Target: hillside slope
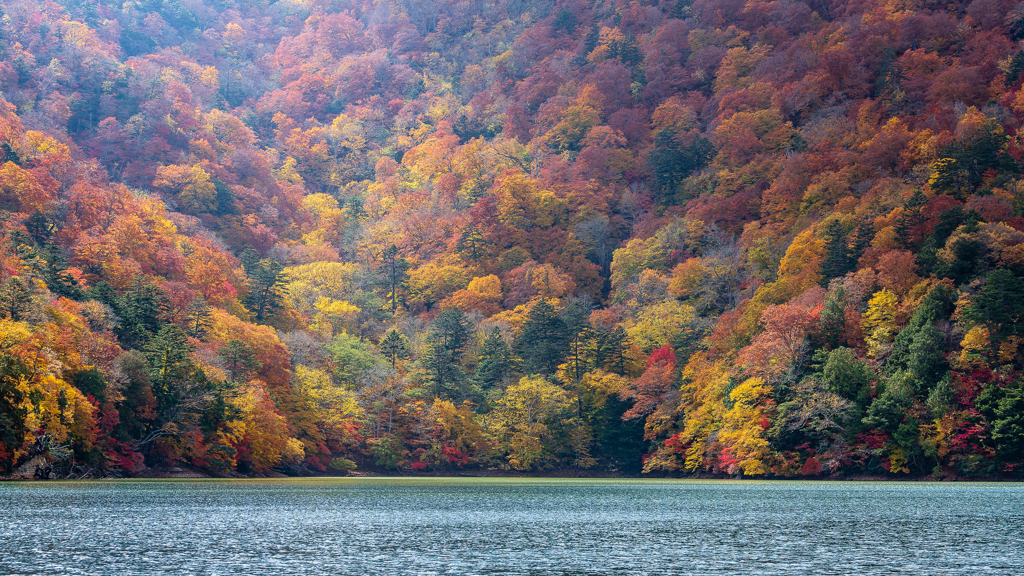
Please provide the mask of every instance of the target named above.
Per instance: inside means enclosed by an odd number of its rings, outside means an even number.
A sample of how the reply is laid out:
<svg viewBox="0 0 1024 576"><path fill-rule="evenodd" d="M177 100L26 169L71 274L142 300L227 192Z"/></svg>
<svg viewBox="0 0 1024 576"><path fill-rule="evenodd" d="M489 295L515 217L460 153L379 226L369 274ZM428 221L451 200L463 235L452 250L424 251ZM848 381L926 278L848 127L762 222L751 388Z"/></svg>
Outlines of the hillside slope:
<svg viewBox="0 0 1024 576"><path fill-rule="evenodd" d="M1014 1L662 0L523 1L283 0L3 1L0 25L0 401L0 474L40 461L59 475L105 474L186 463L218 474L475 468L805 476L848 474L1017 476L1024 466L1024 186L1019 169L1024 158L1024 3Z"/></svg>

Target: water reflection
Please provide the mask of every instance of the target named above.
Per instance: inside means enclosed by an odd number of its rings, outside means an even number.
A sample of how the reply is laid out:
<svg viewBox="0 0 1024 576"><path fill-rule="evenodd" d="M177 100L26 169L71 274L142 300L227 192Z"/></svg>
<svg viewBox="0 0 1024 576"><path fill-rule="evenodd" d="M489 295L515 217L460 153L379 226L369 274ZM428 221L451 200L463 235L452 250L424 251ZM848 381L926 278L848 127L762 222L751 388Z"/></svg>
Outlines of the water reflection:
<svg viewBox="0 0 1024 576"><path fill-rule="evenodd" d="M132 481L62 483L0 483L0 574L486 574L518 575L691 574L1018 574L1024 557L1024 487L1019 484L969 484L570 480L446 479L290 479L286 480Z"/></svg>

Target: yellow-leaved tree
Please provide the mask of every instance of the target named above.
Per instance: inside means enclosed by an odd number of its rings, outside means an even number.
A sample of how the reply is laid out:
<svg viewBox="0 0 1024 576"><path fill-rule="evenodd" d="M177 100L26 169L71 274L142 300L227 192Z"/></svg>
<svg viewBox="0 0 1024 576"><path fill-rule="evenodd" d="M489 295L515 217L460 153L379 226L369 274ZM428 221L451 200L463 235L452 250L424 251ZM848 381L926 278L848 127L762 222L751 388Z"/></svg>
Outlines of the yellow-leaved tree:
<svg viewBox="0 0 1024 576"><path fill-rule="evenodd" d="M496 437L507 452L509 465L518 470L528 470L544 458L544 440L549 434L549 426L562 412L570 407L571 401L568 393L560 387L539 376L529 376L508 387L503 395L496 403L495 409L489 414L487 422L490 432Z"/></svg>
<svg viewBox="0 0 1024 576"><path fill-rule="evenodd" d="M284 272L289 280L285 286L287 300L298 314L310 317L316 314L316 303L322 298L346 301L350 299L355 289L356 280L360 266L354 263L317 262L313 263L285 268Z"/></svg>
<svg viewBox="0 0 1024 576"><path fill-rule="evenodd" d="M807 229L796 236L781 260L778 270L778 279L759 288L755 294L754 300L759 303L781 304L815 286L821 283L820 265L825 255L824 240L815 237L813 229Z"/></svg>
<svg viewBox="0 0 1024 576"><path fill-rule="evenodd" d="M465 289L459 290L452 295L447 301L448 304L455 306L466 312L479 311L485 316L489 317L501 311L502 287L500 279L493 274L481 277L474 278Z"/></svg>
<svg viewBox="0 0 1024 576"><path fill-rule="evenodd" d="M862 318L862 324L868 349L869 356L876 358L887 353L898 331L896 320L898 301L896 294L887 289L882 289L874 294L868 303L868 307Z"/></svg>
<svg viewBox="0 0 1024 576"><path fill-rule="evenodd" d="M234 398L230 402L240 412L240 419L229 422L229 427L236 443L246 446L252 467L257 471L264 472L280 464L297 464L304 458L304 448L302 442L291 436L287 420L280 412L261 381L253 380Z"/></svg>
<svg viewBox="0 0 1024 576"><path fill-rule="evenodd" d="M356 317L361 311L359 307L343 300L337 300L327 297L320 297L315 304L316 313L311 328L331 339L337 334L346 330L354 331Z"/></svg>
<svg viewBox="0 0 1024 576"><path fill-rule="evenodd" d="M989 331L985 326L979 325L971 328L964 337L960 343L962 350L960 355L957 359L958 367L964 370L969 370L974 368L987 366L990 347Z"/></svg>
<svg viewBox="0 0 1024 576"><path fill-rule="evenodd" d="M432 448L435 458L441 463L461 466L469 463L472 456L487 446L483 427L474 417L471 403L466 402L457 406L451 401L435 398L428 417L436 426L436 432Z"/></svg>
<svg viewBox="0 0 1024 576"><path fill-rule="evenodd" d="M729 381L728 363L712 359L707 352L700 351L691 356L682 373L681 399L680 408L684 414L684 427L678 438L680 445L685 447L683 467L688 471L696 471L707 465L705 459L707 455L709 440L721 426L722 418L725 408L722 401ZM676 469L675 456L665 449L645 462L645 471L656 469Z"/></svg>
<svg viewBox="0 0 1024 576"><path fill-rule="evenodd" d="M676 300L672 299L641 309L636 323L627 330L630 340L646 353L679 339L684 339L695 330L696 313L694 307Z"/></svg>
<svg viewBox="0 0 1024 576"><path fill-rule="evenodd" d="M216 207L216 188L209 175L199 164L192 166L173 165L159 167L153 182L153 187L163 190L176 196L177 200L185 211L194 214L211 211Z"/></svg>
<svg viewBox="0 0 1024 576"><path fill-rule="evenodd" d="M25 397L21 407L26 413L25 426L29 433L25 440L31 440L33 430L40 429L45 430L49 453L58 457L70 452L70 444L73 439L88 448L92 440L95 408L78 389L61 379L49 374L42 374L28 380L21 381L18 386Z"/></svg>
<svg viewBox="0 0 1024 576"><path fill-rule="evenodd" d="M348 435L349 429L363 416L363 412L354 393L342 387L335 385L326 371L301 365L295 365L293 378L301 396L316 415L325 439L344 440Z"/></svg>
<svg viewBox="0 0 1024 576"><path fill-rule="evenodd" d="M408 284L411 302L427 305L433 305L451 296L461 289L466 288L470 281L470 274L464 267L453 265L441 265L433 263L428 263L410 272L408 276Z"/></svg>
<svg viewBox="0 0 1024 576"><path fill-rule="evenodd" d="M724 469L731 474L739 470L746 475L762 475L768 473L768 462L772 454L765 433L768 426L767 409L771 390L761 378L750 378L738 385L729 395L734 405L723 417L719 438L725 447L720 458Z"/></svg>
<svg viewBox="0 0 1024 576"><path fill-rule="evenodd" d="M8 462L17 462L25 456L34 442L41 440L50 456L60 459L70 455L72 446L86 450L91 449L95 434L95 406L76 388L58 375L69 369L82 369L81 357L73 347L81 341L82 318L63 309L63 298L47 310L51 322L35 327L26 322L0 319L0 390L0 402L8 403L9 409L3 415L11 414L3 423L6 438L0 435L0 458L9 458Z"/></svg>
<svg viewBox="0 0 1024 576"><path fill-rule="evenodd" d="M306 195L302 201L303 207L314 217L316 228L303 235L303 243L310 246L317 246L339 242L339 232L345 218L345 214L334 197L323 193Z"/></svg>
<svg viewBox="0 0 1024 576"><path fill-rule="evenodd" d="M493 190L498 202L498 217L502 222L511 227L527 230L537 227L545 228L554 225L567 216L567 206L566 201L557 197L553 192L540 189L536 181L517 172L509 171L495 184Z"/></svg>

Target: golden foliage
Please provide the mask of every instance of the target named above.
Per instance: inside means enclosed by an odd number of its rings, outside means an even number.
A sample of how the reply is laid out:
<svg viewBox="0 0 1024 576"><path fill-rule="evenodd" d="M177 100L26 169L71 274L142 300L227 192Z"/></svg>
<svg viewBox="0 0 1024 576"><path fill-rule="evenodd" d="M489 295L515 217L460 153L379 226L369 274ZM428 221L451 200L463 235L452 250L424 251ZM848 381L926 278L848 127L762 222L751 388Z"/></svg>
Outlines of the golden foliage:
<svg viewBox="0 0 1024 576"><path fill-rule="evenodd" d="M884 289L875 293L869 301L867 309L863 315L861 325L865 334L865 341L868 345L868 354L873 357L879 357L887 353L889 346L896 336L897 330L896 316L898 309L898 297L889 289Z"/></svg>
<svg viewBox="0 0 1024 576"><path fill-rule="evenodd" d="M549 433L549 426L559 413L570 405L570 398L566 391L541 377L532 376L522 378L519 382L508 387L503 395L496 403L494 411L488 416L487 423L489 431L497 437L508 452L507 458L509 465L518 470L528 470L545 456L543 440Z"/></svg>
<svg viewBox="0 0 1024 576"><path fill-rule="evenodd" d="M764 403L771 393L771 389L759 378L749 378L739 385L728 395L734 406L723 415L719 439L725 446L725 450L733 461L727 470L730 474L741 471L746 475L762 475L767 473L771 452L765 432L768 426L767 412Z"/></svg>

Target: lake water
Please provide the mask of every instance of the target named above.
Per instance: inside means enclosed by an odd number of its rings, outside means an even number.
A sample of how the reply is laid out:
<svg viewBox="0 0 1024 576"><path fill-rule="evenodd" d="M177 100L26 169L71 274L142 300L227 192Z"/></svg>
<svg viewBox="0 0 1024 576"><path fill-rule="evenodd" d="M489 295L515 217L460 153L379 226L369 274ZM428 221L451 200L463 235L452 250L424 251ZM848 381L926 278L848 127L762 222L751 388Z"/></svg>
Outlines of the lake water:
<svg viewBox="0 0 1024 576"><path fill-rule="evenodd" d="M617 480L346 478L342 479L197 480L0 483L0 574L351 574L355 575L436 574L539 575L674 574L1024 574L1024 484L994 484Z"/></svg>

